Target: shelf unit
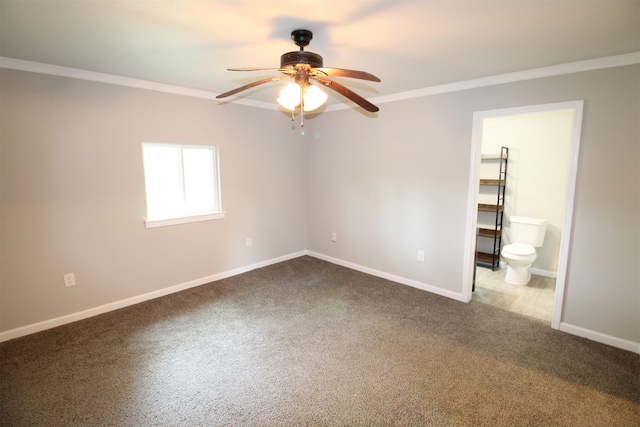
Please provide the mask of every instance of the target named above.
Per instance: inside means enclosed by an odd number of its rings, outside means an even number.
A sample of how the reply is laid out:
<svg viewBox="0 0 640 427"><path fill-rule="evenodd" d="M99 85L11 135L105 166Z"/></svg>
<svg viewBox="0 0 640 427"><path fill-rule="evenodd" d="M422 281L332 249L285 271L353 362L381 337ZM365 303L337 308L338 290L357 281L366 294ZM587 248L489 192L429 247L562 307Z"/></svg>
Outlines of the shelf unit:
<svg viewBox="0 0 640 427"><path fill-rule="evenodd" d="M497 179L480 179L480 186L496 187L496 204L478 204L478 212L489 212L495 214L495 220L492 228L482 227L478 227L477 232L477 242L480 238L492 240L492 250L489 252L484 252L476 251L476 265L489 268L495 270L499 268L499 264L502 239L504 208L507 168L509 149L506 147L501 147L500 153L495 155L482 155L481 161L499 161L499 170Z"/></svg>

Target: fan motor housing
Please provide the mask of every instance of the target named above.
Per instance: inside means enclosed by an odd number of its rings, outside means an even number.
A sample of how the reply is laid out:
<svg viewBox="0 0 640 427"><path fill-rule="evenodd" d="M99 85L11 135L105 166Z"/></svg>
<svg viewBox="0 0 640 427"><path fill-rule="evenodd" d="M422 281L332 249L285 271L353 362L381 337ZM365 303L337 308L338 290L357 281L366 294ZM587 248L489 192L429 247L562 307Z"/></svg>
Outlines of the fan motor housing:
<svg viewBox="0 0 640 427"><path fill-rule="evenodd" d="M281 55L281 68L288 66L294 66L297 64L307 64L314 68L323 68L323 60L322 56L312 52L304 51L295 51L293 52L289 52Z"/></svg>

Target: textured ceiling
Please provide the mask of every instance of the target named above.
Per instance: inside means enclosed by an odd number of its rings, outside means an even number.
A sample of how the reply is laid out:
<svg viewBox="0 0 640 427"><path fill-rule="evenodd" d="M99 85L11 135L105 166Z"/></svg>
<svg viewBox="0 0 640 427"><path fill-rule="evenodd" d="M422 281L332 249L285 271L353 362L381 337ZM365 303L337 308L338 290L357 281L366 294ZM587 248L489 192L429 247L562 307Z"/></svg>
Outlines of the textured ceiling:
<svg viewBox="0 0 640 427"><path fill-rule="evenodd" d="M352 1L348 0L228 1L70 1L0 0L0 56L111 74L220 93L261 78L278 75L278 71L228 72L229 67L278 67L280 54L298 49L289 38L292 29L305 28L314 32L314 38L307 50L323 55L325 66L364 70L381 77L381 84L343 78L338 80L367 99L488 76L616 55L638 52L640 48L640 1ZM239 94L243 99L273 102L283 83L270 83ZM332 93L330 103L341 102L341 97Z"/></svg>

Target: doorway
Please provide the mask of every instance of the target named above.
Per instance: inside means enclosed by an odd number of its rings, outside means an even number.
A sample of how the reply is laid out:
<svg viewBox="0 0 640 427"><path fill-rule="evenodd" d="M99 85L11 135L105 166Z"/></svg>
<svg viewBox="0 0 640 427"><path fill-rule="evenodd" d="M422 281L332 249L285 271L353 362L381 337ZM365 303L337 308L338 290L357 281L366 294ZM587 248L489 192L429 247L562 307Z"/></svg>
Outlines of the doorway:
<svg viewBox="0 0 640 427"><path fill-rule="evenodd" d="M500 145L509 147L509 166L505 199L505 217L512 215L539 217L550 220L544 246L538 249L538 258L530 271L548 282L542 287L548 287L548 283L555 281L551 318L551 326L558 330L562 315L564 292L571 235L583 105L583 101L568 102L476 112L473 118L472 149L468 202L467 245L463 291L469 301L472 297L472 285L476 274L475 255L477 240L477 206L482 196L479 191L479 181L481 172L481 157L483 153L499 150ZM507 226L505 244L509 243ZM522 291L531 293L532 286ZM538 280L534 284L539 287L542 281ZM498 270L496 282L500 281Z"/></svg>

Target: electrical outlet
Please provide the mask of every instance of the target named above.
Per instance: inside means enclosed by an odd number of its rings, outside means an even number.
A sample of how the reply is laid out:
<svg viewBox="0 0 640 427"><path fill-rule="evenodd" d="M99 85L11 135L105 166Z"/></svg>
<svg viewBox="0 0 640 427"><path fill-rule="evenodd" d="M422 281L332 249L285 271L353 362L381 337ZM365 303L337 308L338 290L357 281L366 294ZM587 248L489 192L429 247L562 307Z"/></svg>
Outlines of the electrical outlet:
<svg viewBox="0 0 640 427"><path fill-rule="evenodd" d="M423 250L418 250L417 253L417 260L421 262L424 262L425 260L425 251Z"/></svg>
<svg viewBox="0 0 640 427"><path fill-rule="evenodd" d="M331 235L330 240L333 242L337 242L338 238L337 232L332 232Z"/></svg>
<svg viewBox="0 0 640 427"><path fill-rule="evenodd" d="M252 238L246 238L245 243L246 243L246 247L251 247L252 245Z"/></svg>
<svg viewBox="0 0 640 427"><path fill-rule="evenodd" d="M73 273L68 273L70 274L66 274L63 276L64 280L65 287L69 287L77 285L76 284L75 277Z"/></svg>

